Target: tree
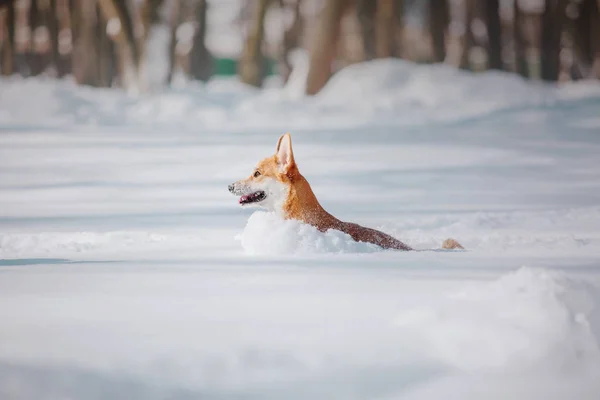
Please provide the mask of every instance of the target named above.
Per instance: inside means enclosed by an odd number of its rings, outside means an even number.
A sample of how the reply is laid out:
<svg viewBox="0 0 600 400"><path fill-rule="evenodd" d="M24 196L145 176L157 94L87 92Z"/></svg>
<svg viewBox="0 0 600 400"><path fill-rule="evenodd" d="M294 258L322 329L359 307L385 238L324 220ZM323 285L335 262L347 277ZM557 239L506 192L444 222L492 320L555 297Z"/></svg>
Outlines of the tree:
<svg viewBox="0 0 600 400"><path fill-rule="evenodd" d="M81 15L81 6L78 0L68 0L69 18L69 26L71 34L71 47L72 45L71 54L71 61L73 64L73 57L75 53L76 47L79 42L79 33L81 20L79 19Z"/></svg>
<svg viewBox="0 0 600 400"><path fill-rule="evenodd" d="M171 29L171 38L168 50L169 58L169 68L167 78L167 83L170 84L174 81L173 80L177 66L176 48L177 42L177 30L180 23L181 15L181 0L173 0L171 7L170 23Z"/></svg>
<svg viewBox="0 0 600 400"><path fill-rule="evenodd" d="M484 2L485 6L485 17L487 29L488 42L487 46L488 60L488 65L490 69L503 70L502 55L501 32L501 27L499 13L499 0L488 0Z"/></svg>
<svg viewBox="0 0 600 400"><path fill-rule="evenodd" d="M597 0L597 3L593 4L591 1L590 22L590 28L591 32L590 37L591 44L590 47L590 51L593 55L594 62L593 63L593 74L596 78L600 79L600 0Z"/></svg>
<svg viewBox="0 0 600 400"><path fill-rule="evenodd" d="M377 47L376 40L375 19L377 8L377 0L357 0L357 5L356 9L361 31L361 35L364 59L365 60L373 60L376 56Z"/></svg>
<svg viewBox="0 0 600 400"><path fill-rule="evenodd" d="M15 51L15 10L13 1L7 3L4 18L5 23L3 27L4 31L2 35L4 38L1 45L0 52L1 71L3 75L11 75L14 73Z"/></svg>
<svg viewBox="0 0 600 400"><path fill-rule="evenodd" d="M514 5L513 32L515 52L515 60L516 72L523 77L528 77L528 65L526 57L526 49L523 31L523 11L519 5L519 1L515 0Z"/></svg>
<svg viewBox="0 0 600 400"><path fill-rule="evenodd" d="M596 0L597 2L590 1L590 43L590 51L595 62L592 65L592 73L596 78L600 79L600 0Z"/></svg>
<svg viewBox="0 0 600 400"><path fill-rule="evenodd" d="M578 15L576 19L570 22L571 29L574 41L574 49L576 65L579 74L584 77L594 76L600 79L600 23L599 0L583 0L580 4Z"/></svg>
<svg viewBox="0 0 600 400"><path fill-rule="evenodd" d="M163 0L144 0L137 8L135 2L129 3L129 10L128 12L131 16L131 22L133 29L133 36L131 40L134 44L137 52L137 66L138 78L142 92L149 88L151 83L147 74L148 69L147 66L148 59L147 52L147 44L155 25L160 24L169 25L162 16L161 9L166 2Z"/></svg>
<svg viewBox="0 0 600 400"><path fill-rule="evenodd" d="M320 13L316 22L315 32L310 50L310 62L306 88L307 95L313 95L319 92L324 86L329 79L332 73L332 64L339 35L340 25L341 19L344 12L349 3L348 0L327 0L322 11Z"/></svg>
<svg viewBox="0 0 600 400"><path fill-rule="evenodd" d="M550 81L558 81L560 70L560 55L561 45L560 43L562 34L564 19L564 12L566 0L546 0L545 7L542 17L541 54L541 75L543 80Z"/></svg>
<svg viewBox="0 0 600 400"><path fill-rule="evenodd" d="M212 57L205 44L207 16L207 0L197 0L195 13L197 26L194 33L192 49L190 55L190 74L195 80L207 81L212 74Z"/></svg>
<svg viewBox="0 0 600 400"><path fill-rule="evenodd" d="M429 26L432 40L433 54L433 62L443 62L446 57L446 36L449 20L449 10L447 0L429 0Z"/></svg>
<svg viewBox="0 0 600 400"><path fill-rule="evenodd" d="M153 24L157 23L160 19L159 10L162 6L165 0L146 0L142 3L139 15L140 22L142 25L142 35L137 35L142 37L142 42L146 42L150 33ZM140 50L143 51L144 50L143 46L140 46Z"/></svg>
<svg viewBox="0 0 600 400"><path fill-rule="evenodd" d="M31 75L36 76L42 73L46 65L41 53L38 49L38 40L37 36L38 30L42 25L42 20L39 0L31 0L29 5L28 22L30 30L30 45L28 55L28 63Z"/></svg>
<svg viewBox="0 0 600 400"><path fill-rule="evenodd" d="M262 48L264 33L264 24L266 13L271 0L257 0L256 7L252 25L249 31L238 67L241 81L248 84L259 87L261 86L264 78L264 65L265 61L262 52Z"/></svg>
<svg viewBox="0 0 600 400"><path fill-rule="evenodd" d="M284 33L279 65L279 73L285 83L288 80L292 70L292 66L289 57L292 50L300 46L300 40L304 29L304 25L300 10L303 0L295 0L293 4L293 21L291 25ZM282 8L284 5L282 0L280 0Z"/></svg>
<svg viewBox="0 0 600 400"><path fill-rule="evenodd" d="M70 5L71 6L73 38L72 70L77 83L85 85L100 86L99 71L99 66L97 62L100 56L99 49L98 24L100 24L96 0L87 0L83 1L75 0L71 0Z"/></svg>
<svg viewBox="0 0 600 400"><path fill-rule="evenodd" d="M58 11L57 0L50 0L49 9L49 13L48 26L49 36L51 44L51 64L55 66L57 75L62 76L59 72L60 59L59 50L59 36L58 15Z"/></svg>
<svg viewBox="0 0 600 400"><path fill-rule="evenodd" d="M399 56L400 50L400 34L402 27L402 0L378 0L377 5L376 22L376 38L377 48L376 53L378 58L394 57Z"/></svg>
<svg viewBox="0 0 600 400"><path fill-rule="evenodd" d="M107 24L106 30L110 38L114 43L117 50L121 83L124 88L132 93L136 93L142 90L139 73L140 59L140 52L134 31L134 28L132 15L133 7L129 1L121 0L116 1L110 0L99 0L99 6L102 15Z"/></svg>
<svg viewBox="0 0 600 400"><path fill-rule="evenodd" d="M460 65L460 69L471 70L470 55L470 50L474 47L475 43L475 39L473 34L472 27L473 21L475 17L475 0L465 0L464 6L465 14L465 27L464 34L462 40L462 51Z"/></svg>
<svg viewBox="0 0 600 400"><path fill-rule="evenodd" d="M101 87L111 87L115 77L116 77L117 73L116 63L114 55L114 46L112 41L107 34L107 30L108 26L106 21L103 20L99 9L98 11L98 22L96 26L97 35L96 39L97 43L97 48L96 50L98 55L97 66L97 85Z"/></svg>

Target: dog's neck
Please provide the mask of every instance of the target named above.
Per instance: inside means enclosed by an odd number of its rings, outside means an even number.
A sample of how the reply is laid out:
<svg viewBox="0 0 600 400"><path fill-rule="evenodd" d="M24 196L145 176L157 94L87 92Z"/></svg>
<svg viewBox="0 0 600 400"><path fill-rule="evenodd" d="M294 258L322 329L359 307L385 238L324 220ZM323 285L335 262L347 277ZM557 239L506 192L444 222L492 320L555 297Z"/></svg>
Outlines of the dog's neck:
<svg viewBox="0 0 600 400"><path fill-rule="evenodd" d="M329 229L339 229L341 222L330 214L320 205L307 180L298 172L291 177L293 183L289 190L287 198L282 207L283 215L285 219L295 219L314 226L321 231L325 231Z"/></svg>

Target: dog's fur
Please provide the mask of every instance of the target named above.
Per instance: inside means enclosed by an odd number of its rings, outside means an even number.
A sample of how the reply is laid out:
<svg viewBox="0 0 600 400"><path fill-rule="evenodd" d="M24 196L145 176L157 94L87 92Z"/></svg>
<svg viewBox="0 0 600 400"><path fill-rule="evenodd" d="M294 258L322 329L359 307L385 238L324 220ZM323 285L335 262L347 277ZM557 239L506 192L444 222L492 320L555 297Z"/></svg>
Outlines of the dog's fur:
<svg viewBox="0 0 600 400"><path fill-rule="evenodd" d="M389 235L382 232L355 224L341 221L330 214L320 205L308 182L300 173L294 159L290 133L285 133L278 141L275 154L260 161L249 177L229 185L229 191L236 195L241 196L239 201L241 205L257 205L280 214L284 219L295 219L311 225L323 232L332 229L344 232L351 236L355 241L372 243L386 249L407 250L413 250L409 246ZM448 239L443 243L442 248L447 249L463 249L461 245L453 239Z"/></svg>

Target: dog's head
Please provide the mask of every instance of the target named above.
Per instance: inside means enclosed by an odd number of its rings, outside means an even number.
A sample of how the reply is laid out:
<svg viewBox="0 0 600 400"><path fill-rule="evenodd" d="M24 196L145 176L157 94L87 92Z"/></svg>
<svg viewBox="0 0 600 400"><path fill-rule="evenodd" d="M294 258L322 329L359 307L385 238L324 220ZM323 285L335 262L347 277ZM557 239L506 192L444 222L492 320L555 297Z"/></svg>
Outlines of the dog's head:
<svg viewBox="0 0 600 400"><path fill-rule="evenodd" d="M240 196L239 202L242 206L253 205L263 207L271 211L277 211L281 209L289 195L292 181L297 171L297 167L295 163L292 150L291 135L287 133L280 137L274 155L266 158L259 162L248 178L237 181L229 186L229 191L235 195Z"/></svg>

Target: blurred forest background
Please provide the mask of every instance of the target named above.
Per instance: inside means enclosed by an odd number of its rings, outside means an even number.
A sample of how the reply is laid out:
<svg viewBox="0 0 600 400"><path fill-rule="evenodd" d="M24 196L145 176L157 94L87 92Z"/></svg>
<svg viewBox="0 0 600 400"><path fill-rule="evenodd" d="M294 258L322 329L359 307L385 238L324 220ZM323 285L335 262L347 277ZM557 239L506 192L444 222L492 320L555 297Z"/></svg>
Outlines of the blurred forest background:
<svg viewBox="0 0 600 400"><path fill-rule="evenodd" d="M492 69L511 72L527 78L554 81L600 78L600 0L0 0L0 70L2 75L63 77L71 74L77 83L99 87L120 87L133 92L142 92L183 81L196 80L205 81L216 75L238 75L243 82L260 87L268 76L278 76L284 83L288 80L294 65L302 60L305 65L304 84L306 94L316 94L334 72L349 64L377 58L396 57L420 63L446 63L466 70L481 71Z"/></svg>

